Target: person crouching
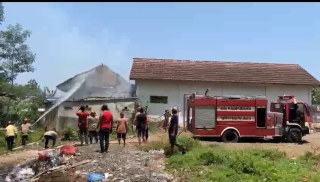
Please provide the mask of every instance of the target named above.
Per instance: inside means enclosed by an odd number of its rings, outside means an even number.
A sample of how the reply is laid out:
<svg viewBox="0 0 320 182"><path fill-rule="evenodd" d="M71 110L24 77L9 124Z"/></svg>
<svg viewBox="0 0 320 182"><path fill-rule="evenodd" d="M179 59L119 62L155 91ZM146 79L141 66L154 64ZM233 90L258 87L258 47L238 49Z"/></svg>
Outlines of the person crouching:
<svg viewBox="0 0 320 182"><path fill-rule="evenodd" d="M56 147L55 146L58 135L56 132L55 127L54 129L50 131L46 131L44 134L43 139L42 137L42 141L45 140L45 149L48 149L49 140L52 140L52 148Z"/></svg>

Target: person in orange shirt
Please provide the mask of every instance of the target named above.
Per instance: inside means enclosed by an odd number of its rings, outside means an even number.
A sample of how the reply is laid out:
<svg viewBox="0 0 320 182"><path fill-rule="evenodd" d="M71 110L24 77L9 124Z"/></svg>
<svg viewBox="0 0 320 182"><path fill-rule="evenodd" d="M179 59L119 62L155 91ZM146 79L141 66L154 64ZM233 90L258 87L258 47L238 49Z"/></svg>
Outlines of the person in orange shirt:
<svg viewBox="0 0 320 182"><path fill-rule="evenodd" d="M81 145L83 145L83 136L85 140L85 144L88 145L88 122L87 117L88 119L89 113L85 110L85 106L81 106L77 113L75 114L78 116L78 120L79 134Z"/></svg>
<svg viewBox="0 0 320 182"><path fill-rule="evenodd" d="M121 140L122 137L124 144L125 147L126 138L126 134L128 130L128 119L124 117L124 112L122 112L124 111L120 112L120 117L117 122L117 129L116 127L118 142L120 146Z"/></svg>

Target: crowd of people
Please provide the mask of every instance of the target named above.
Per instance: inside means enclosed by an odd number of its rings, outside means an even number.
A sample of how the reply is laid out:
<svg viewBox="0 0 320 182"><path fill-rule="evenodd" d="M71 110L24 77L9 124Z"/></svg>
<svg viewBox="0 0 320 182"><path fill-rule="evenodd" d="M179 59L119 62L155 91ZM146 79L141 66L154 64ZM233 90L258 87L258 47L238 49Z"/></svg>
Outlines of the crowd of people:
<svg viewBox="0 0 320 182"><path fill-rule="evenodd" d="M78 121L79 135L81 145L88 145L94 143L92 142L98 143L100 140L100 152L103 153L108 152L109 146L109 135L113 132L114 120L113 113L109 110L108 105L103 105L101 108L101 113L98 118L95 111L87 111L88 106L81 106L76 113L78 117ZM163 125L163 129L169 134L169 141L171 145L171 153L173 153L174 146L177 145L176 140L178 129L178 111L176 108L172 108L171 113L166 109L164 115L165 121ZM137 112L133 123L136 128L138 139L139 146L140 144L148 141L149 131L149 118L146 114L145 109L141 106L137 108ZM128 131L128 118L125 117L124 111L121 111L119 117L116 121L116 127L117 139L120 146L122 139L124 147L126 144L126 135ZM10 120L6 129L6 138L8 150L12 150L15 138L17 138L18 130L13 124ZM42 138L42 141L45 141L45 148L48 148L49 141L52 140L52 147L55 147L56 142L58 135L55 129L49 130L45 127L45 132ZM22 124L20 128L21 132L22 145L25 145L28 140L28 134L30 129L31 131L31 126L27 119L24 119ZM170 116L171 118L170 123L169 120Z"/></svg>

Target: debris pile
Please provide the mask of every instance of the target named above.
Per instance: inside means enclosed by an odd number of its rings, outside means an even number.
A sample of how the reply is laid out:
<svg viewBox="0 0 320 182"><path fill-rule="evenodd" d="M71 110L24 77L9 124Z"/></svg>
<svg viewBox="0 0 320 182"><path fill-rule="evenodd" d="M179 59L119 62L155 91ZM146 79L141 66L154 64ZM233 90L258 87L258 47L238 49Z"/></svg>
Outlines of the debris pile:
<svg viewBox="0 0 320 182"><path fill-rule="evenodd" d="M35 175L35 171L31 168L28 167L22 168L19 166L17 166L8 174L6 178L6 182L26 182L30 181L31 178Z"/></svg>
<svg viewBox="0 0 320 182"><path fill-rule="evenodd" d="M80 182L93 181L91 182L100 181L138 182L156 182L173 181L173 176L160 172L164 170L164 150L147 152L130 150L119 146L115 146L111 148L109 153L103 154L96 152L96 148L99 145L90 145L77 148L77 154L74 147L67 146L62 148L60 151L44 151L40 153L38 158L31 164L15 167L10 174L7 175L6 182L30 181L37 182L62 182L75 181Z"/></svg>
<svg viewBox="0 0 320 182"><path fill-rule="evenodd" d="M127 150L129 149L115 146L112 151L107 154L102 154L94 152L95 148L90 148L84 147L79 149L82 155L74 157L76 161L80 161L84 159L95 160L97 161L94 163L89 163L85 165L78 167L75 172L75 175L80 176L89 179L88 175L92 176L92 172L101 178L104 174L104 181L134 182L142 182L146 181L155 182L172 181L173 177L167 174L158 172L164 170L164 151L152 151L148 152Z"/></svg>

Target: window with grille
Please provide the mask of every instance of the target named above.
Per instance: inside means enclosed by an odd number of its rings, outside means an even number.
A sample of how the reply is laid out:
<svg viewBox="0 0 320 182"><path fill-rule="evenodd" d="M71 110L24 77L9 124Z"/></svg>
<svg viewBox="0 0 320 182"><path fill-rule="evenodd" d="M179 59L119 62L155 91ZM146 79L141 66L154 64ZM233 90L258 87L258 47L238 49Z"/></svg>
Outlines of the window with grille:
<svg viewBox="0 0 320 182"><path fill-rule="evenodd" d="M168 97L166 96L150 96L150 103L165 104L169 103L168 102Z"/></svg>

